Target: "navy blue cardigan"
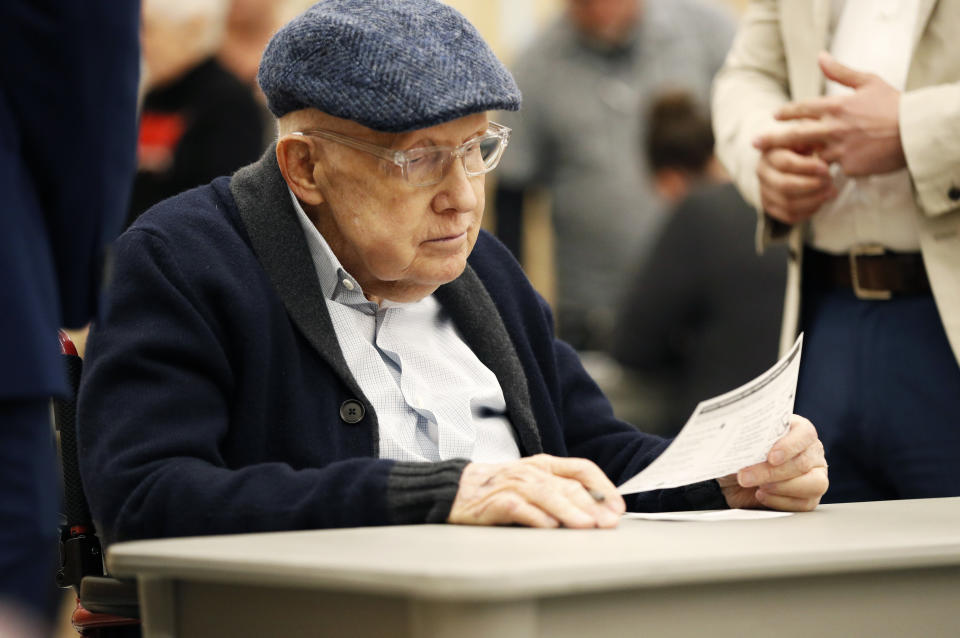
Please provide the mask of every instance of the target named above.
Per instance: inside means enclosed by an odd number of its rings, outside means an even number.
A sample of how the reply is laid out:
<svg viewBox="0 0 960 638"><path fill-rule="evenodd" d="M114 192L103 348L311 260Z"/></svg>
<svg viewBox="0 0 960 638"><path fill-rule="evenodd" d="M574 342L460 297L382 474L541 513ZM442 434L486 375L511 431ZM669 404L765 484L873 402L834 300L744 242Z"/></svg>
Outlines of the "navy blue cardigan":
<svg viewBox="0 0 960 638"><path fill-rule="evenodd" d="M81 472L94 516L109 540L169 536L445 521L466 459L417 464L379 459L377 416L344 362L302 233L271 149L257 164L161 203L139 219L119 240L105 318L90 337L78 413ZM480 359L496 374L506 395L508 413L524 456L539 453L592 458L616 484L641 470L668 444L619 420L570 347L554 338L551 312L505 247L482 231L463 276L434 293ZM724 506L715 481L691 487L643 494L628 500L633 509L683 509ZM365 416L355 424L340 418L341 404L355 399L365 407Z"/></svg>

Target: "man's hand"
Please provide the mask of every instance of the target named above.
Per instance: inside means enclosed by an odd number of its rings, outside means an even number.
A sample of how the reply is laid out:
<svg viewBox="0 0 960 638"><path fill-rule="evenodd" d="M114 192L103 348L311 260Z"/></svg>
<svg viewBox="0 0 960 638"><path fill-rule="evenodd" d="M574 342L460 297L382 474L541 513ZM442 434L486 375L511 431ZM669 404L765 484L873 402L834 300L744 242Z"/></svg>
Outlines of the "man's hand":
<svg viewBox="0 0 960 638"><path fill-rule="evenodd" d="M787 104L774 115L781 121L797 121L793 126L760 136L753 144L764 152L774 148L809 149L827 163L838 163L847 176L861 176L886 173L905 167L906 162L900 138L899 123L899 106L900 92L875 74L858 71L842 65L826 52L819 55L819 64L826 77L855 90L852 94L816 98Z"/></svg>
<svg viewBox="0 0 960 638"><path fill-rule="evenodd" d="M757 167L762 208L771 216L785 223L792 225L804 221L814 214L824 202L835 197L837 193L832 181L827 162L815 156L803 154L789 148L770 148L762 151Z"/></svg>
<svg viewBox="0 0 960 638"><path fill-rule="evenodd" d="M533 527L610 528L616 526L620 516L625 510L625 503L605 474L591 461L575 458L562 458L541 454L516 461L495 464L483 463L471 463L466 466L461 476L459 488L448 518L449 523L484 525L521 524Z"/></svg>
<svg viewBox="0 0 960 638"><path fill-rule="evenodd" d="M818 437L815 429L808 419L793 415L789 430L771 449L765 462L744 468L737 473L718 479L722 491L730 508L754 508L762 506L785 511L811 511L818 505L829 484L823 446Z"/></svg>

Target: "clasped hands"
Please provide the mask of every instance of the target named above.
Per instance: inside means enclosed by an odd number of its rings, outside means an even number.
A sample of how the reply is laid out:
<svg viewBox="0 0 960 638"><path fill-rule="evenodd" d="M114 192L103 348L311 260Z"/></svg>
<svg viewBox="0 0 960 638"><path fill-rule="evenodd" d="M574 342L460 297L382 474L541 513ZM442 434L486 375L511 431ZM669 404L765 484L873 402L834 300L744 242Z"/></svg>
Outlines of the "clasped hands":
<svg viewBox="0 0 960 638"><path fill-rule="evenodd" d="M816 98L785 104L775 114L776 119L792 124L759 136L753 144L761 153L756 171L759 180L761 205L769 215L787 224L794 224L808 219L827 201L836 197L837 193L830 172L830 165L836 162L847 176L863 176L890 172L906 166L899 130L899 106L900 92L875 74L858 71L842 65L824 51L819 57L820 67L827 78L853 89L853 93Z"/></svg>
<svg viewBox="0 0 960 638"><path fill-rule="evenodd" d="M610 528L616 526L625 509L624 500L602 470L588 459L564 458L541 454L506 463L470 463L464 469L457 494L448 519L450 523L485 525L519 524L533 527ZM828 487L827 468L823 447L813 426L807 419L794 415L787 433L774 444L764 462L744 468L737 473L718 479L723 494L730 508L768 507L788 511L808 511L815 508Z"/></svg>

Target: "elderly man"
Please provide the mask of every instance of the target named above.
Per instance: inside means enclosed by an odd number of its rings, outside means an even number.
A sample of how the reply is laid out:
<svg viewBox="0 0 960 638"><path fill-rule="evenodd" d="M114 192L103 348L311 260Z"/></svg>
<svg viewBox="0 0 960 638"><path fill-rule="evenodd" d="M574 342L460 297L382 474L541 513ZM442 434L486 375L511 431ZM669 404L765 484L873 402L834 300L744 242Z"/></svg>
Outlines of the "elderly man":
<svg viewBox="0 0 960 638"><path fill-rule="evenodd" d="M618 421L570 347L553 338L551 315L505 247L479 229L484 206L484 174L497 167L510 132L487 119L488 109L518 109L521 97L510 75L462 15L434 0L326 0L280 29L264 53L258 78L280 126L277 145L253 166L162 203L141 217L118 242L115 277L106 321L93 334L80 408L81 467L92 507L109 539L425 522L585 527L614 526L626 506L613 485L645 467L668 443ZM818 438L809 422L798 418L764 463L724 480L633 497L630 506L651 509L764 505L793 510L813 509L826 488L826 469Z"/></svg>

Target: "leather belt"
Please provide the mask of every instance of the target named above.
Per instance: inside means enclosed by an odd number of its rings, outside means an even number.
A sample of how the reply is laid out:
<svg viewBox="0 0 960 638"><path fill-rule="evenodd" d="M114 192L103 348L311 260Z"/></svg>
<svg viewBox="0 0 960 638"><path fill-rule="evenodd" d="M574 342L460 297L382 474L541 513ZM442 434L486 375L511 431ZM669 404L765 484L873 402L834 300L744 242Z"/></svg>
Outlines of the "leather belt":
<svg viewBox="0 0 960 638"><path fill-rule="evenodd" d="M886 300L896 295L928 294L931 289L920 253L899 253L888 251L880 245L856 245L848 254L834 255L807 248L804 255L804 278L826 287L852 289L857 298L872 300Z"/></svg>

